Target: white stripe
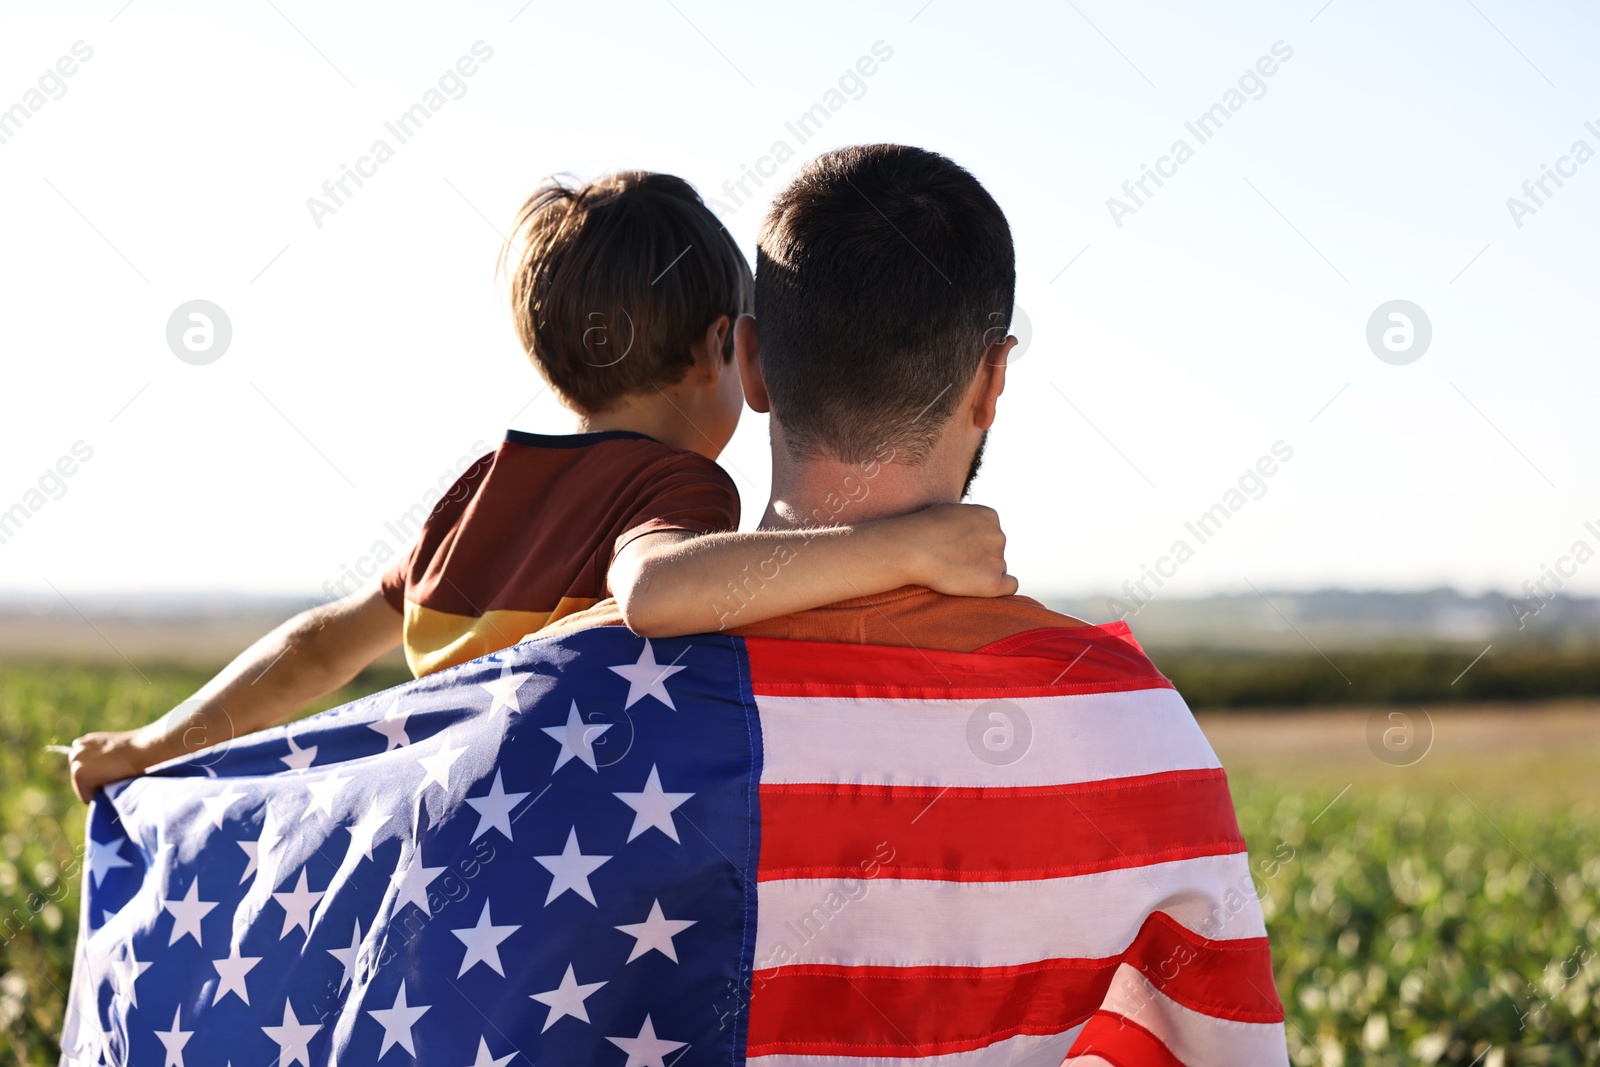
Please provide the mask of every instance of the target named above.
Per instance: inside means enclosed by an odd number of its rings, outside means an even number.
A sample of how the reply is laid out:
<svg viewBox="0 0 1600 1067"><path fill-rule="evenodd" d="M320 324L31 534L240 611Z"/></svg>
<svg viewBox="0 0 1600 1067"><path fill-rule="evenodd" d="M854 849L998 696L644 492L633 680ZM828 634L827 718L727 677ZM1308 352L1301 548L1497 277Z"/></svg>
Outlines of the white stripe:
<svg viewBox="0 0 1600 1067"><path fill-rule="evenodd" d="M1217 759L1180 694L1168 687L1129 692L1022 698L1007 701L875 699L823 697L756 696L763 736L762 783L833 783L938 786L1030 786L1083 782L1185 769L1219 767ZM1007 744L1019 746L1020 757L1006 765Z"/></svg>
<svg viewBox="0 0 1600 1067"><path fill-rule="evenodd" d="M1245 852L1168 862L1066 878L1004 882L961 882L912 879L785 879L758 883L756 969L799 963L853 966L1002 966L1065 958L1106 958L1123 952L1149 913L1160 910L1190 930L1214 941L1266 936Z"/></svg>
<svg viewBox="0 0 1600 1067"><path fill-rule="evenodd" d="M1188 1065L1227 1064L1242 1067L1288 1067L1284 1024L1244 1023L1205 1015L1180 1005L1157 990L1135 969L1125 964L1117 970L1102 1007L1134 1021L1160 1039L1179 1060ZM1085 1061L1076 1059L1067 1062L1073 1067Z"/></svg>
<svg viewBox="0 0 1600 1067"><path fill-rule="evenodd" d="M746 1060L749 1067L1059 1067L1082 1028L1081 1024L1068 1031L1054 1035L1019 1035L973 1051L925 1057L894 1057L780 1054L752 1057Z"/></svg>

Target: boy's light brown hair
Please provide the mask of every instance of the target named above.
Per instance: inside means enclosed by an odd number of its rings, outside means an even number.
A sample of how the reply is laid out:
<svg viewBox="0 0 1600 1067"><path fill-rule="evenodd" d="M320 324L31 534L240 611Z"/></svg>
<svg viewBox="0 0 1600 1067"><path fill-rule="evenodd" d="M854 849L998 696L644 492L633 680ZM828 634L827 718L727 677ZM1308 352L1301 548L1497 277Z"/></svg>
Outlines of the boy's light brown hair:
<svg viewBox="0 0 1600 1067"><path fill-rule="evenodd" d="M681 381L692 365L691 347L720 315L732 319L753 309L753 278L749 265L727 231L686 181L668 174L626 170L583 184L559 177L547 179L520 208L512 237L502 251L501 265L512 261L510 294L516 330L524 348L547 381L568 403L586 413L602 412L622 397ZM722 357L732 357L731 327Z"/></svg>

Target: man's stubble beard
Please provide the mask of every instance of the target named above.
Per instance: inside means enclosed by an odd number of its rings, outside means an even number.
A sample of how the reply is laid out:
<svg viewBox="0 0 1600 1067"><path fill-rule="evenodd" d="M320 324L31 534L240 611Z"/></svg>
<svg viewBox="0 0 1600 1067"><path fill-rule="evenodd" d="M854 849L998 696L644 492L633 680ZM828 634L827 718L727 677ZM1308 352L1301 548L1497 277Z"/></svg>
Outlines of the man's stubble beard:
<svg viewBox="0 0 1600 1067"><path fill-rule="evenodd" d="M980 471L987 441L988 432L986 429L980 438L979 444L971 461L960 495L958 500L965 500L969 494L972 485Z"/></svg>

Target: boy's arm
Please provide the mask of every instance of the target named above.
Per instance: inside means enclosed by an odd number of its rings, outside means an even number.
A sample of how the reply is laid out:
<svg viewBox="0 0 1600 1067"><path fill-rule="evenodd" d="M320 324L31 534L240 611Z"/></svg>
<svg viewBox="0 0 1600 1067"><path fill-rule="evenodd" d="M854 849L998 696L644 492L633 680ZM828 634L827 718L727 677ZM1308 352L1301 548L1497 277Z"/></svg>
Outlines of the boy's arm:
<svg viewBox="0 0 1600 1067"><path fill-rule="evenodd" d="M612 563L608 581L628 627L642 636L664 637L726 629L905 586L920 585L955 596L1002 596L1016 592L1018 582L1005 571L1004 540L995 511L978 505L948 504L930 507L909 515L850 526L696 535L681 530L646 534L627 543Z"/></svg>
<svg viewBox="0 0 1600 1067"><path fill-rule="evenodd" d="M131 731L90 733L78 738L71 747L70 772L75 793L86 803L98 786L138 774L150 766L280 722L305 703L340 689L377 658L395 648L402 638L402 617L374 585L344 599L300 613L254 643L181 706L152 723Z"/></svg>

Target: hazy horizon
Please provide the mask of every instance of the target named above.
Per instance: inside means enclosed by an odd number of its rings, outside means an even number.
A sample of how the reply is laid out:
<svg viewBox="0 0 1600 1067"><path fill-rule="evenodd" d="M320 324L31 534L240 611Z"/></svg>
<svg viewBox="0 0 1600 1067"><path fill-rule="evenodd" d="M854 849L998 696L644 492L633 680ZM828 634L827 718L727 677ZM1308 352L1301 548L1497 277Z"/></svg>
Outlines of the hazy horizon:
<svg viewBox="0 0 1600 1067"><path fill-rule="evenodd" d="M48 602L66 599L77 601L182 601L225 600L275 602L303 602L328 598L311 589L253 589L243 586L218 585L207 587L96 588L56 591L0 585L0 609L32 601ZM1351 586L1331 584L1299 586L1223 587L1171 594L1158 590L1152 600L1190 603L1224 599L1245 599L1265 597L1308 597L1329 594L1363 597L1421 597L1439 594L1470 600L1492 599L1517 600L1528 598L1526 593L1505 588L1469 588L1457 585L1433 585L1408 588L1393 586ZM1094 587L1045 589L1023 587L1018 594L1038 599L1075 600L1125 596L1125 591ZM1573 603L1600 603L1600 592L1579 591L1568 588L1557 590L1556 597Z"/></svg>

